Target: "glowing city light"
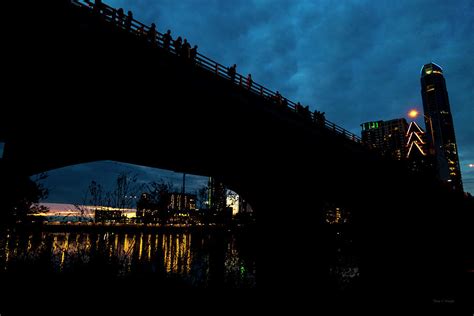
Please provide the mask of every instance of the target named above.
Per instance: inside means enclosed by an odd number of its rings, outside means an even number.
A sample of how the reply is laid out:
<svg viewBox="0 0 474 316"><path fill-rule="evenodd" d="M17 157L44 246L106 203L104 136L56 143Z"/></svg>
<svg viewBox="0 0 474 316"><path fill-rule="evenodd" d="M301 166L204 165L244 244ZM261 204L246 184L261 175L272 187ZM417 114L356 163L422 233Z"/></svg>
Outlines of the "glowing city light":
<svg viewBox="0 0 474 316"><path fill-rule="evenodd" d="M413 109L409 111L408 116L411 118L415 118L417 117L419 113L416 109Z"/></svg>
<svg viewBox="0 0 474 316"><path fill-rule="evenodd" d="M468 165L470 169L471 168L474 168L474 163L473 165L472 163Z"/></svg>

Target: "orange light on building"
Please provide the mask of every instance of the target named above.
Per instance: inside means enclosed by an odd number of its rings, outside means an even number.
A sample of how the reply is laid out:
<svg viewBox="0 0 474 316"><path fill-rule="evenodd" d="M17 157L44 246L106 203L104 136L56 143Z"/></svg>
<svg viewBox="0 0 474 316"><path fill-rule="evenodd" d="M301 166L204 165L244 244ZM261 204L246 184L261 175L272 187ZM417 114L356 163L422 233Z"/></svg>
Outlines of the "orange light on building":
<svg viewBox="0 0 474 316"><path fill-rule="evenodd" d="M408 115L409 117L414 119L415 118L418 116L419 112L417 110L413 109L409 111Z"/></svg>

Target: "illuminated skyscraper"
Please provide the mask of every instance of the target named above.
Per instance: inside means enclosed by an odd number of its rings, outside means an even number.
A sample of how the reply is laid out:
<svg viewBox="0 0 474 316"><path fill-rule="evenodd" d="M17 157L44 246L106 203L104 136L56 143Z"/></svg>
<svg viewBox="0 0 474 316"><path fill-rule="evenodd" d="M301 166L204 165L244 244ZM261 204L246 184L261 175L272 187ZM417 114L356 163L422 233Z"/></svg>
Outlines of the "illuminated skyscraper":
<svg viewBox="0 0 474 316"><path fill-rule="evenodd" d="M426 130L430 131L427 135L428 143L430 144L432 153L435 157L435 164L437 173L439 178L449 184L455 190L463 190L456 142L453 121L451 113L447 90L442 68L434 63L430 63L423 66L421 73L421 90L425 119Z"/></svg>
<svg viewBox="0 0 474 316"><path fill-rule="evenodd" d="M362 130L362 142L369 144L385 156L391 157L397 160L401 160L405 158L406 154L406 138L405 140L408 124L404 118L403 118L386 121L380 121L368 122L361 124Z"/></svg>
<svg viewBox="0 0 474 316"><path fill-rule="evenodd" d="M225 210L226 206L226 199L227 201L226 190L224 184L218 181L215 178L211 177L209 178L208 187L208 202L209 208L213 209L219 212L223 212Z"/></svg>

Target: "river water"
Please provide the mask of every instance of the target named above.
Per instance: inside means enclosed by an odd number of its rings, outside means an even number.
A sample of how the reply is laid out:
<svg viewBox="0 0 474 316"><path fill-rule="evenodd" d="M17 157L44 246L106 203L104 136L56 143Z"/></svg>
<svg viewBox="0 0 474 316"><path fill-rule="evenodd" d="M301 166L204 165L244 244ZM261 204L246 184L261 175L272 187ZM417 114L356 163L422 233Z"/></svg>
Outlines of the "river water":
<svg viewBox="0 0 474 316"><path fill-rule="evenodd" d="M144 280L151 281L158 286L184 288L257 288L257 240L255 232L218 230L187 231L185 229L170 231L133 232L115 231L87 232L83 231L69 232L40 231L34 232L0 231L0 276L15 283L19 280L35 280L40 276L45 280L55 279L132 280ZM325 255L327 263L323 272L330 281L331 287L338 291L344 291L359 279L359 258L353 251L352 238L336 230L327 236L328 250ZM312 271L308 265L307 270Z"/></svg>
<svg viewBox="0 0 474 316"><path fill-rule="evenodd" d="M256 288L256 257L251 236L239 233L221 232L153 232L149 233L101 232L39 232L17 233L5 230L0 237L0 275L10 279L42 276L52 278L57 277L64 278L71 277L127 279L145 278L167 287L202 288Z"/></svg>

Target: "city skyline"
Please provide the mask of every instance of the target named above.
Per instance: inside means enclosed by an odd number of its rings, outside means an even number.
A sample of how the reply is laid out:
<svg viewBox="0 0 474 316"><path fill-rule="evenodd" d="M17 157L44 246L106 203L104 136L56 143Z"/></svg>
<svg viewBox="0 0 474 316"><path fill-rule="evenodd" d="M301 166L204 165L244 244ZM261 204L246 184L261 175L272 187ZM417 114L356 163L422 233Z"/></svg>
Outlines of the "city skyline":
<svg viewBox="0 0 474 316"><path fill-rule="evenodd" d="M473 15L474 9L471 1L459 1L455 4L436 1L399 2L386 4L360 1L352 1L343 3L302 1L294 2L288 1L256 2L251 6L242 1L219 3L187 1L178 3L167 1L157 3L148 1L106 1L109 5L133 11L134 17L148 24L155 22L159 31L171 30L173 38L180 36L199 46L198 51L226 65L237 64L237 71L245 75L251 72L255 81L293 100L309 105L311 109L325 112L328 119L356 134L360 134L359 124L366 121L387 120L407 116L408 109L415 108L421 111L423 107L419 88L419 73L423 65L432 61L442 65L448 86L459 152L465 192L474 192L474 169L468 166L474 162L474 146L470 138L474 133L471 121L474 116L474 110L472 106L474 78L466 69L474 68L474 61L468 57L474 54ZM105 174L114 168L115 164L109 168L71 167L71 174L77 174L76 169L86 169L80 177L92 180L92 175ZM48 181L53 181L57 171L52 171Z"/></svg>

